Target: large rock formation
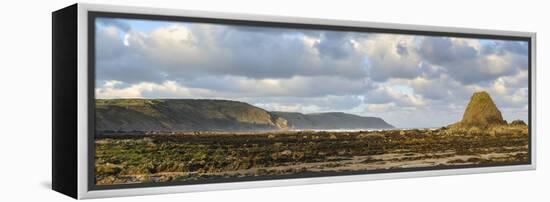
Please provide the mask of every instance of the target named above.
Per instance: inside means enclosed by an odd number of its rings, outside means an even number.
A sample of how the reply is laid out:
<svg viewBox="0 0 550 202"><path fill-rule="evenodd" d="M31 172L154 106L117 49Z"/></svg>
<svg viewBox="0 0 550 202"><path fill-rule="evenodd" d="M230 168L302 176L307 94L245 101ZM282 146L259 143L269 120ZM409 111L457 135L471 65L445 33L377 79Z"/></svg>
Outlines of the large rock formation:
<svg viewBox="0 0 550 202"><path fill-rule="evenodd" d="M467 107L464 113L463 117L461 121L450 126L455 127L469 128L471 127L486 128L486 127L503 125L508 124L503 118L501 113L497 107L488 93L484 91L480 91L473 94Z"/></svg>

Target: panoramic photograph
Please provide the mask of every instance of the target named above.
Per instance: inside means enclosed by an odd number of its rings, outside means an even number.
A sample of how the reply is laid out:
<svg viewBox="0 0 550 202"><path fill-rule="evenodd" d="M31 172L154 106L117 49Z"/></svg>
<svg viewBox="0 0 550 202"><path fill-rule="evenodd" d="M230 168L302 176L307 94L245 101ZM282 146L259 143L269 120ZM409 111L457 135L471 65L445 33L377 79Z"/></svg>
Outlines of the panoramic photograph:
<svg viewBox="0 0 550 202"><path fill-rule="evenodd" d="M95 20L95 57L94 156L93 161L95 186L175 182L184 184L342 175L529 164L529 43L522 40L495 39L289 28L191 22L99 17Z"/></svg>

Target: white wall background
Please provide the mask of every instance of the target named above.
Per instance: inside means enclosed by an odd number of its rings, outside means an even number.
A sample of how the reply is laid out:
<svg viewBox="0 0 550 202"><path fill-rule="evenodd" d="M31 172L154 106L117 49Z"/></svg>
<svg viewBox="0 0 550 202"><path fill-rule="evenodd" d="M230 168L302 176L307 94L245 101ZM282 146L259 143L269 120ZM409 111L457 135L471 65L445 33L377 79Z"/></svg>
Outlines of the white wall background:
<svg viewBox="0 0 550 202"><path fill-rule="evenodd" d="M451 1L429 0L402 1L392 0L358 1L340 0L336 1L256 0L197 0L193 1L177 0L121 0L117 1L98 0L85 2L201 10L322 18L446 26L527 31L538 32L537 57L538 149L538 170L532 171L391 180L299 186L240 190L104 199L106 201L264 201L375 201L542 201L549 198L550 176L548 137L545 132L549 130L549 110L550 96L545 87L550 86L549 71L544 67L548 64L550 28L548 21L550 15L545 1L535 0L509 1L483 1L469 0ZM75 2L66 0L44 1L2 1L0 16L0 124L1 128L0 149L0 201L69 201L67 197L50 190L51 156L51 12Z"/></svg>

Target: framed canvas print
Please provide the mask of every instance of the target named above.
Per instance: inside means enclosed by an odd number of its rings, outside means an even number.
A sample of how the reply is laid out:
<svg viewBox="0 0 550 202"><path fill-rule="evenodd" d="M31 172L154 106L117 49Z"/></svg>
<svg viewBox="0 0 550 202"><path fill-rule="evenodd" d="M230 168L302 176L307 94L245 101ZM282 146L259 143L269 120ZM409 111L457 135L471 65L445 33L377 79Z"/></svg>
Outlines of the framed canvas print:
<svg viewBox="0 0 550 202"><path fill-rule="evenodd" d="M284 17L85 4L76 4L53 13L53 189L75 198L90 198L335 182L524 170L535 169L535 33L504 31Z"/></svg>

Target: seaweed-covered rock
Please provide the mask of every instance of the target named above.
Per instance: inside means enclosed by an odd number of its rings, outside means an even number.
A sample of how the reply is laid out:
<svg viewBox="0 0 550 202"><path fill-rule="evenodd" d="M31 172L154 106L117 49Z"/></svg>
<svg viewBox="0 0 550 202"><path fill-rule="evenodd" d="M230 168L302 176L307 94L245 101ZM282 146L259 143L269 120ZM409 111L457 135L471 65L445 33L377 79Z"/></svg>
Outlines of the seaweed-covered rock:
<svg viewBox="0 0 550 202"><path fill-rule="evenodd" d="M515 120L511 122L510 125L515 126L526 126L527 124L522 120Z"/></svg>

